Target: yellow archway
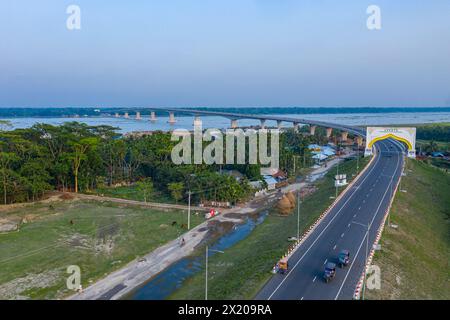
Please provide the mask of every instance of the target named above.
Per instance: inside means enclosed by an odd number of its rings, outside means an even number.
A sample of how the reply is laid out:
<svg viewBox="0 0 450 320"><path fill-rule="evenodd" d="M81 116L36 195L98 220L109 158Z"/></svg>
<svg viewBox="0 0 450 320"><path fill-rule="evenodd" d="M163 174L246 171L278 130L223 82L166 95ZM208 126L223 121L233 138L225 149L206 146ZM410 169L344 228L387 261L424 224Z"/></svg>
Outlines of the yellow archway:
<svg viewBox="0 0 450 320"><path fill-rule="evenodd" d="M365 156L369 156L373 154L373 145L378 141L387 139L391 138L404 143L408 149L407 155L411 158L415 158L415 150L416 132L416 128L412 127L367 127L366 134L366 141Z"/></svg>
<svg viewBox="0 0 450 320"><path fill-rule="evenodd" d="M392 138L401 142L403 142L408 146L408 150L412 150L414 149L411 143L406 139L395 135L391 133L372 139L368 144L369 148L372 148L373 144L377 142L378 141L384 140L390 138Z"/></svg>

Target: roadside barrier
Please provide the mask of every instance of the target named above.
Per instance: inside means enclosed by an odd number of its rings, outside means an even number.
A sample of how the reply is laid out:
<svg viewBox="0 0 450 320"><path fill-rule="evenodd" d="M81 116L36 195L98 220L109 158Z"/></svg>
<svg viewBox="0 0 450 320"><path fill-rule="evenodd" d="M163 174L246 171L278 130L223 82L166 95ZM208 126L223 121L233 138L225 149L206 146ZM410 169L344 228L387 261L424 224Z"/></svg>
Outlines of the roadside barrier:
<svg viewBox="0 0 450 320"><path fill-rule="evenodd" d="M389 215L395 196L399 187L401 178L401 173L400 177L396 184L394 190L393 195L386 210L380 226L377 232L376 238L373 244L368 257L365 268L357 284L353 297L354 300L359 300L361 297L361 293L366 275L372 263L373 259L375 253L374 246L378 245L382 235L386 221L386 220ZM402 174L405 169L405 161L402 166Z"/></svg>
<svg viewBox="0 0 450 320"><path fill-rule="evenodd" d="M285 258L289 259L295 252L306 240L312 233L316 228L324 219L334 207L344 196L353 186L368 169L372 163L378 155L375 148L374 155L369 162L364 168L347 186L338 196L332 203L319 217L312 225L308 227L307 231L303 233L297 241L293 244L289 246L285 254L281 259ZM276 264L273 269L271 273L276 273Z"/></svg>

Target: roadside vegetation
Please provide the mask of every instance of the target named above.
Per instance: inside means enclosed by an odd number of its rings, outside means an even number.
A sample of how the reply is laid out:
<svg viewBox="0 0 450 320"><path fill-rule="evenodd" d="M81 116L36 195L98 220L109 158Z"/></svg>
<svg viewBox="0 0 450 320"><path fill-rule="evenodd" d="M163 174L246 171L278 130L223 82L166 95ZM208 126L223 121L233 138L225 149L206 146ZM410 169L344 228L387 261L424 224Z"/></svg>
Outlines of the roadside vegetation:
<svg viewBox="0 0 450 320"><path fill-rule="evenodd" d="M18 230L0 234L0 299L50 299L61 298L74 293L66 288L67 266L76 265L81 268L81 280L84 288L109 273L122 267L129 262L154 250L158 247L186 232L184 225L187 220L186 212L174 210L160 210L128 205L105 202L66 199L67 195L62 195L63 199L48 199L35 204L15 205L11 208L0 208L0 224L8 222L17 224ZM193 214L191 218L191 225L195 226L204 221L203 216Z"/></svg>
<svg viewBox="0 0 450 320"><path fill-rule="evenodd" d="M449 223L450 215L450 175L421 161L408 160L401 187L407 192L397 192L391 212L390 220L397 228L386 227L381 238L381 251L376 252L373 263L381 268L381 290L368 290L365 295L370 299L450 299L449 267L450 255L450 227Z"/></svg>
<svg viewBox="0 0 450 320"><path fill-rule="evenodd" d="M175 165L171 160L171 149L178 143L171 140L171 133L154 132L150 135L125 137L118 133L118 129L110 126L91 126L76 122L69 122L59 126L44 124L38 124L26 129L7 130L10 124L6 121L0 121L0 203L5 204L29 202L41 199L47 191L52 190L113 195L141 201L187 202L187 191L191 190L193 204L204 200L225 201L235 203L249 199L253 192L247 181L261 179L259 165ZM323 135L309 136L291 131L281 134L280 141L280 169L285 171L291 178L311 163L311 154L307 148L309 143L322 143L326 141ZM239 182L231 175L221 174L222 170L237 170L244 176Z"/></svg>
<svg viewBox="0 0 450 320"><path fill-rule="evenodd" d="M209 258L209 277L208 282L209 286L208 295L210 299L252 299L271 276L271 269L278 260L285 252L290 243L287 237L296 235L297 229L297 211L296 207L290 216L281 216L276 209L271 209L269 214L263 223L257 226L247 238L226 250L224 254L215 254ZM334 177L337 170L333 169L323 178L315 182L316 191L302 201L300 208L300 222L301 232L307 229L331 203L335 194ZM180 288L171 295L170 299L203 299L205 282L203 269L199 273L187 279ZM349 160L340 165L339 172L347 174L349 178L356 173L356 160ZM361 158L360 163L360 169L366 165L368 158Z"/></svg>

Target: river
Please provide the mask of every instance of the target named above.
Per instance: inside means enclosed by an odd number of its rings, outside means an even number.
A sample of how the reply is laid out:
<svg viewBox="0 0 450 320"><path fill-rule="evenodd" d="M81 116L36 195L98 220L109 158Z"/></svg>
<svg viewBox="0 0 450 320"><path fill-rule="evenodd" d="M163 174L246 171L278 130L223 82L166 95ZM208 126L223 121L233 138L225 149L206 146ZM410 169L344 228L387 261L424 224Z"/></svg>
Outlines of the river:
<svg viewBox="0 0 450 320"><path fill-rule="evenodd" d="M126 133L136 131L145 131L160 130L167 131L173 129L192 129L193 123L193 117L182 116L176 117L177 122L173 125L168 124L168 117L159 117L156 122L151 123L148 116L140 120L110 117L91 117L69 118L48 117L24 118L4 118L4 120L9 120L14 128L26 128L38 123L43 123L57 125L70 121L77 121L85 123L89 125L108 125L120 128L121 133ZM281 116L303 119L311 119L330 122L339 124L356 125L382 125L397 124L402 125L424 123L450 122L450 112L408 112L404 113L359 113L337 114L284 114ZM221 129L230 127L230 120L226 118L217 116L201 116L202 122L204 128L216 128ZM259 120L244 119L239 121L239 126L246 126L259 125ZM275 121L267 121L266 126L276 126ZM285 126L291 126L287 122ZM130 113L130 117L134 116Z"/></svg>

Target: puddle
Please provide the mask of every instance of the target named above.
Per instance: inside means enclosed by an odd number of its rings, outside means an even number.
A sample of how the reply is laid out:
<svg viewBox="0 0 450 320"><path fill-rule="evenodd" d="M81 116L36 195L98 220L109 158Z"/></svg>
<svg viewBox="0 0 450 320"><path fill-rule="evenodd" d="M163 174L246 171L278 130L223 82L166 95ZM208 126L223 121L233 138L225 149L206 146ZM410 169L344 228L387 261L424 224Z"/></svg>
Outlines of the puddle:
<svg viewBox="0 0 450 320"><path fill-rule="evenodd" d="M126 299L137 300L161 300L165 299L176 290L181 287L186 279L203 270L204 264L204 255L184 258L176 262L154 277L146 283L126 297ZM210 249L223 251L244 239L250 234L255 227L264 221L269 211L263 211L256 217L248 217L244 223L236 225L229 231L213 243L209 245ZM214 256L215 252L210 252L210 256Z"/></svg>

